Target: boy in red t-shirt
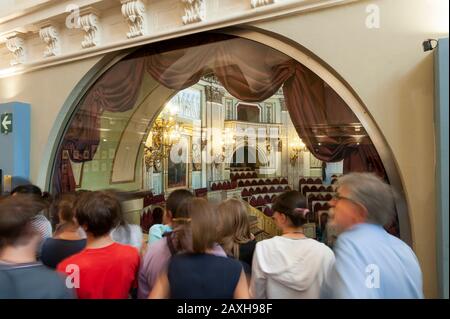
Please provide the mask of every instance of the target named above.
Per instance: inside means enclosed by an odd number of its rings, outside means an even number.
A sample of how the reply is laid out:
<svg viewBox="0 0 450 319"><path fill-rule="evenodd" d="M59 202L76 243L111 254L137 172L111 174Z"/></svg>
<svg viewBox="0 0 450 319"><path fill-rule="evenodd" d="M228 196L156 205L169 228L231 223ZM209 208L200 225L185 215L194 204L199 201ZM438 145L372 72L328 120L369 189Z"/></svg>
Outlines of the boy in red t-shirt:
<svg viewBox="0 0 450 319"><path fill-rule="evenodd" d="M116 226L121 212L120 204L112 193L97 191L83 194L76 205L76 217L80 226L84 229L87 235L87 244L84 250L64 260L57 266L58 270L65 273L69 276L71 283L76 289L78 297L82 299L121 299L128 298L130 290L136 286L136 277L139 266L139 253L134 247L115 243L109 235L111 230Z"/></svg>

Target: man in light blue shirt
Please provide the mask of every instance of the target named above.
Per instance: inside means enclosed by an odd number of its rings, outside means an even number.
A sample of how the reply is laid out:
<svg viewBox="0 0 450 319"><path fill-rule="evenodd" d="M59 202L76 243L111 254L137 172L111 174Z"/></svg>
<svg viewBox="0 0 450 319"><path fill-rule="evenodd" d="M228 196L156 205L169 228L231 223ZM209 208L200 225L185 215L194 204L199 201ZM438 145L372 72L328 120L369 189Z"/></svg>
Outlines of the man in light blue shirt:
<svg viewBox="0 0 450 319"><path fill-rule="evenodd" d="M374 175L366 173L352 173L339 178L336 196L330 201L332 221L342 232L338 238L334 249L336 261L334 266L328 275L322 288L321 298L423 298L422 281L422 273L417 258L411 248L401 240L389 234L382 227L392 221L395 216L394 196L390 186Z"/></svg>

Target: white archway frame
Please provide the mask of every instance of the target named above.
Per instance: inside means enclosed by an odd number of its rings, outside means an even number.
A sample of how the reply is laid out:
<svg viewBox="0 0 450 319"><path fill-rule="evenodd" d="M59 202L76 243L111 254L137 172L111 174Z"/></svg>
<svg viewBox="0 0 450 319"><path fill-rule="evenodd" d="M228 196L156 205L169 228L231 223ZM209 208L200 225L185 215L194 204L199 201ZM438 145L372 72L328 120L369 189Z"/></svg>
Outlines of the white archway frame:
<svg viewBox="0 0 450 319"><path fill-rule="evenodd" d="M299 44L276 34L268 34L264 30L246 29L232 27L219 32L255 41L269 46L291 57L305 66L322 78L347 104L363 125L371 139L382 161L391 184L397 190L400 195L396 203L401 238L412 247L411 226L406 199L404 193L403 182L400 175L398 165L386 140L365 106L343 79L338 77L333 70L317 57ZM75 87L65 102L51 130L46 148L45 156L41 164L40 174L37 183L46 189L50 189L53 170L55 164L54 160L59 146L60 141L80 100L98 78L105 72L124 57L135 49L112 53L108 55L94 66L80 81ZM147 42L149 43L156 42L158 39Z"/></svg>

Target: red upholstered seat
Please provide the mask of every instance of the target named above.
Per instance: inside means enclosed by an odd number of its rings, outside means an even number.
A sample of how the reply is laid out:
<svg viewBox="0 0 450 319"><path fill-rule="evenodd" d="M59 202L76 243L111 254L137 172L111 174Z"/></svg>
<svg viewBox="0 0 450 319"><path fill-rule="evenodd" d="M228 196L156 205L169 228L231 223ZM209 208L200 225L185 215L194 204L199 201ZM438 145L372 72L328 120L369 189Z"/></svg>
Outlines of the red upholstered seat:
<svg viewBox="0 0 450 319"><path fill-rule="evenodd" d="M280 184L280 182L278 178L274 178L273 180L273 184Z"/></svg>
<svg viewBox="0 0 450 319"><path fill-rule="evenodd" d="M238 187L240 187L245 186L245 182L243 181L238 181Z"/></svg>
<svg viewBox="0 0 450 319"><path fill-rule="evenodd" d="M258 181L258 185L265 185L265 181L263 179L259 179Z"/></svg>
<svg viewBox="0 0 450 319"><path fill-rule="evenodd" d="M334 191L332 186L331 185L326 187L326 191L331 192L333 192Z"/></svg>
<svg viewBox="0 0 450 319"><path fill-rule="evenodd" d="M315 181L311 178L307 178L306 183L309 184L313 184L314 182Z"/></svg>
<svg viewBox="0 0 450 319"><path fill-rule="evenodd" d="M309 186L304 186L302 190L303 195L306 195L306 193L311 191Z"/></svg>
<svg viewBox="0 0 450 319"><path fill-rule="evenodd" d="M318 191L323 192L327 191L326 190L326 187L323 185L319 187L318 190Z"/></svg>
<svg viewBox="0 0 450 319"><path fill-rule="evenodd" d="M272 217L273 216L273 212L271 208L269 206L265 206L263 212L266 216Z"/></svg>
<svg viewBox="0 0 450 319"><path fill-rule="evenodd" d="M254 207L258 206L257 205L257 198L254 196L253 195L250 199L250 205Z"/></svg>
<svg viewBox="0 0 450 319"><path fill-rule="evenodd" d="M284 189L284 187L280 185L280 186L277 187L277 192L282 192Z"/></svg>
<svg viewBox="0 0 450 319"><path fill-rule="evenodd" d="M211 186L211 190L215 191L216 189L217 191L217 187L218 188L216 183L212 183Z"/></svg>
<svg viewBox="0 0 450 319"><path fill-rule="evenodd" d="M256 180L252 180L251 183L251 185L257 185L257 181Z"/></svg>
<svg viewBox="0 0 450 319"><path fill-rule="evenodd" d="M291 190L291 188L288 184L287 186L285 186L284 190L286 191Z"/></svg>
<svg viewBox="0 0 450 319"><path fill-rule="evenodd" d="M247 179L244 183L244 186L250 186L251 184L252 183L248 180Z"/></svg>
<svg viewBox="0 0 450 319"><path fill-rule="evenodd" d="M281 179L281 182L279 183L284 184L288 184L288 180L285 178Z"/></svg>
<svg viewBox="0 0 450 319"><path fill-rule="evenodd" d="M246 188L244 188L241 193L241 194L243 197L247 197L251 195L248 189Z"/></svg>
<svg viewBox="0 0 450 319"><path fill-rule="evenodd" d="M264 199L266 203L270 203L271 201L271 196L267 194L264 196Z"/></svg>
<svg viewBox="0 0 450 319"><path fill-rule="evenodd" d="M271 196L271 200L270 200L272 204L274 202L277 196L276 194L272 194Z"/></svg>
<svg viewBox="0 0 450 319"><path fill-rule="evenodd" d="M332 194L326 194L324 197L324 198L326 201L330 201L332 198L333 197Z"/></svg>
<svg viewBox="0 0 450 319"><path fill-rule="evenodd" d="M269 188L269 192L275 192L276 191L276 187L272 186Z"/></svg>
<svg viewBox="0 0 450 319"><path fill-rule="evenodd" d="M310 190L314 192L317 192L318 191L318 187L314 185L310 187Z"/></svg>
<svg viewBox="0 0 450 319"><path fill-rule="evenodd" d="M264 200L263 196L259 195L257 198L257 206L264 206L266 203L265 198Z"/></svg>
<svg viewBox="0 0 450 319"><path fill-rule="evenodd" d="M322 179L321 178L317 178L314 180L314 184L322 184Z"/></svg>
<svg viewBox="0 0 450 319"><path fill-rule="evenodd" d="M262 186L261 192L263 193L267 193L268 191L268 189L265 185L263 188Z"/></svg>

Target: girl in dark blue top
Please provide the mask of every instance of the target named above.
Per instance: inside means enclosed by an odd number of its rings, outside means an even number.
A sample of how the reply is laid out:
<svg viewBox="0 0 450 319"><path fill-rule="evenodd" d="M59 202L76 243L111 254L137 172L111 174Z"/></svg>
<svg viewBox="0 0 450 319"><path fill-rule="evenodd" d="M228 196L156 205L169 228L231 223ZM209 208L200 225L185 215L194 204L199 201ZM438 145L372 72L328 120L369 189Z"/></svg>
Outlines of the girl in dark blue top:
<svg viewBox="0 0 450 319"><path fill-rule="evenodd" d="M216 229L218 220L217 214L207 200L198 198L188 200L179 207L178 224L183 223L177 230L177 250L182 253L173 256L169 264L168 271L160 276L154 288L150 294L150 298L197 299L217 299L248 298L248 285L241 264L236 260L230 258L215 256L211 254L213 248L218 239L218 233Z"/></svg>

